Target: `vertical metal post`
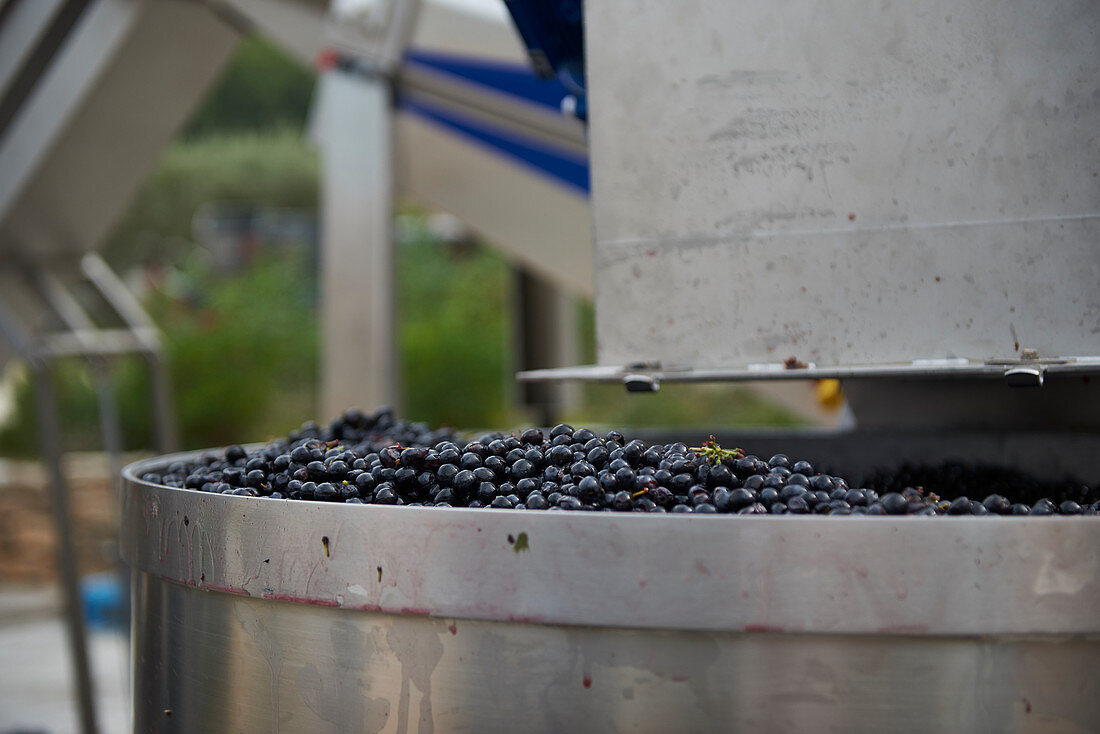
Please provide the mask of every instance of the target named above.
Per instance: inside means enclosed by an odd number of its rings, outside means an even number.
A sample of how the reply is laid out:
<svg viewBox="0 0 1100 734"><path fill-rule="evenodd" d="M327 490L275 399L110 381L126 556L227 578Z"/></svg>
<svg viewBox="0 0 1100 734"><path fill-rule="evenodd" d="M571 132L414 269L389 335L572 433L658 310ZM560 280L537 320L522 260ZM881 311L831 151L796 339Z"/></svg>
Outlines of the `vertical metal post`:
<svg viewBox="0 0 1100 734"><path fill-rule="evenodd" d="M34 381L43 457L49 473L49 481L53 502L55 525L58 538L58 559L65 605L69 644L76 684L81 730L85 734L95 734L97 730L93 689L89 665L83 615L79 590L79 581L73 546L73 530L68 507L69 492L62 465L58 411L50 368L40 360L31 363Z"/></svg>
<svg viewBox="0 0 1100 734"><path fill-rule="evenodd" d="M393 405L397 397L394 338L392 109L389 82L382 77L371 78L334 69L322 74L320 124L322 171L321 201L322 221L321 287L322 340L321 415L332 417L353 404L368 408L386 404Z"/></svg>
<svg viewBox="0 0 1100 734"><path fill-rule="evenodd" d="M110 363L102 359L91 359L90 364L96 384L98 410L103 446L108 458L108 468L112 489L117 490L121 485L122 455L122 441L120 420L116 404L114 386L111 381Z"/></svg>
<svg viewBox="0 0 1100 734"><path fill-rule="evenodd" d="M158 451L165 453L176 450L178 444L170 378L164 362L158 328L123 282L97 253L88 253L81 259L81 268L85 276L97 289L100 294L126 324L144 347L142 354L148 367L153 407L153 420L154 438Z"/></svg>
<svg viewBox="0 0 1100 734"><path fill-rule="evenodd" d="M103 445L108 461L108 479L121 531L122 507L122 491L121 473L123 466L122 454L123 448L121 425L117 407L114 386L111 380L111 363L105 359L94 358L89 361L96 382L98 409ZM129 619L130 572L122 557L121 548L113 548L118 556L112 560L116 568L116 577L125 598L122 608L127 624Z"/></svg>
<svg viewBox="0 0 1100 734"><path fill-rule="evenodd" d="M178 446L178 437L176 433L171 384L167 368L160 353L155 350L144 354L148 367L153 407L153 417L154 438L157 450L162 453L174 452Z"/></svg>

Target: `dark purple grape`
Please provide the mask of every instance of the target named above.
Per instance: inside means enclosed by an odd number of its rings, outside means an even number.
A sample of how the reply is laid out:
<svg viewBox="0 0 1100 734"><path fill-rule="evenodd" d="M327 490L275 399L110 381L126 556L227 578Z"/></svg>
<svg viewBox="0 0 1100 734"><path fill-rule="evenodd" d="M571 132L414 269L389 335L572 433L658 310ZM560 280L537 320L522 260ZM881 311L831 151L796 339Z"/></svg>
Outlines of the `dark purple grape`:
<svg viewBox="0 0 1100 734"><path fill-rule="evenodd" d="M805 492L806 488L799 485L788 485L783 486L779 493L779 498L785 502L794 497L799 497Z"/></svg>
<svg viewBox="0 0 1100 734"><path fill-rule="evenodd" d="M757 495L750 490L743 487L731 490L729 501L730 509L734 511L738 511L754 502L758 499Z"/></svg>
<svg viewBox="0 0 1100 734"><path fill-rule="evenodd" d="M963 496L952 501L947 511L947 514L955 515L970 514L970 501L967 497Z"/></svg>
<svg viewBox="0 0 1100 734"><path fill-rule="evenodd" d="M1052 500L1048 498L1042 498L1034 504L1031 510L1031 515L1047 515L1054 514L1057 509Z"/></svg>
<svg viewBox="0 0 1100 734"><path fill-rule="evenodd" d="M566 510L580 510L583 506L582 502L577 498L570 496L562 496L559 501L558 506Z"/></svg>
<svg viewBox="0 0 1100 734"><path fill-rule="evenodd" d="M1059 505L1059 512L1064 515L1076 515L1081 513L1082 509L1080 505L1076 501L1070 500L1066 500Z"/></svg>
<svg viewBox="0 0 1100 734"><path fill-rule="evenodd" d="M803 495L799 495L788 499L786 503L788 511L792 513L801 514L807 513L809 510L809 506Z"/></svg>
<svg viewBox="0 0 1100 734"><path fill-rule="evenodd" d="M598 482L594 476L585 476L578 482L577 486L578 498L586 504L594 504L603 494Z"/></svg>
<svg viewBox="0 0 1100 734"><path fill-rule="evenodd" d="M1100 509L1100 485L1089 486L1072 479L1044 483L1013 469L949 462L938 465L909 465L869 474L851 487L842 476L815 473L813 464L778 453L766 462L751 454L704 460L682 443L650 444L611 432L602 438L590 430L561 424L548 431L532 427L518 434L491 433L467 444L447 431L432 431L427 425L399 420L388 408L369 415L353 408L324 426L311 423L248 454L240 445L171 463L144 474L144 480L166 486L220 494L405 506L504 507L636 511L717 512L880 515L884 514L1035 515L1096 514ZM975 494L987 497L981 502L968 498Z"/></svg>

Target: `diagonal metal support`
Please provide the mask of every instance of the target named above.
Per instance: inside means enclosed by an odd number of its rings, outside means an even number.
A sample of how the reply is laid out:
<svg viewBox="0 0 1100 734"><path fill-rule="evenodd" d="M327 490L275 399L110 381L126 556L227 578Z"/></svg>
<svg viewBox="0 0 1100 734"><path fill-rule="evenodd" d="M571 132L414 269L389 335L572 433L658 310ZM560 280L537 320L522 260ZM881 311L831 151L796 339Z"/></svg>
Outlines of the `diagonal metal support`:
<svg viewBox="0 0 1100 734"><path fill-rule="evenodd" d="M97 253L89 253L82 258L81 269L83 274L115 312L143 347L140 351L148 364L153 405L154 441L159 452L166 453L176 450L178 443L176 432L170 379L163 358L158 329L138 301L121 280Z"/></svg>

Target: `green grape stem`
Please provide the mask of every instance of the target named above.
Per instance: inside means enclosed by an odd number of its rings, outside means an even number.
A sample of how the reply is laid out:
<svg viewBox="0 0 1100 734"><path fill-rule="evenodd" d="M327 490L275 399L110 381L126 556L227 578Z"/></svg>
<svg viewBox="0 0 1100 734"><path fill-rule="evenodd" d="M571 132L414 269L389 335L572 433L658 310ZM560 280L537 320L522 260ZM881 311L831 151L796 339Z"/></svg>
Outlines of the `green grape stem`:
<svg viewBox="0 0 1100 734"><path fill-rule="evenodd" d="M708 463L717 465L727 458L743 458L744 454L741 448L727 449L723 449L718 443L715 436L711 435L708 441L704 442L703 447L690 447L689 450L701 457Z"/></svg>

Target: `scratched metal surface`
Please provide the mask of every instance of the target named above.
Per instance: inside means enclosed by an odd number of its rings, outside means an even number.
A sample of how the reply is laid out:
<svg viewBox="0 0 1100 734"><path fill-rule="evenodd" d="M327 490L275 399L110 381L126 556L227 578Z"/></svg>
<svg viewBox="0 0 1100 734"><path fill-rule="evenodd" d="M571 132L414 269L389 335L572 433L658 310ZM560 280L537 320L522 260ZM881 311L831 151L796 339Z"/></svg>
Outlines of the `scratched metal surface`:
<svg viewBox="0 0 1100 734"><path fill-rule="evenodd" d="M228 496L158 487L136 479L164 457L128 466L123 506L123 544L126 560L139 571L184 584L247 597L371 611L456 618L651 629L937 635L978 634L1099 634L1100 622L1100 517L990 518L693 517L366 506Z"/></svg>
<svg viewBox="0 0 1100 734"><path fill-rule="evenodd" d="M966 518L686 517L359 506L225 496L159 487L137 480L146 469L187 455L141 461L125 469L123 551L134 569L134 731L153 732L716 731L1082 732L1095 730L1100 717L1100 518Z"/></svg>
<svg viewBox="0 0 1100 734"><path fill-rule="evenodd" d="M1095 732L1100 721L1100 640L1096 637L932 637L812 635L640 630L475 621L327 608L202 591L140 572L134 593L135 732L403 733L408 732L896 732Z"/></svg>
<svg viewBox="0 0 1100 734"><path fill-rule="evenodd" d="M954 359L985 360L1019 357L1022 349L1035 349L1042 357L1100 356L1100 207L1100 86L1100 4L1087 0L1008 4L993 0L892 3L870 7L812 0L791 3L605 2L585 5L596 264L599 363L608 366L644 361L706 369L781 362L789 356L822 367Z"/></svg>

